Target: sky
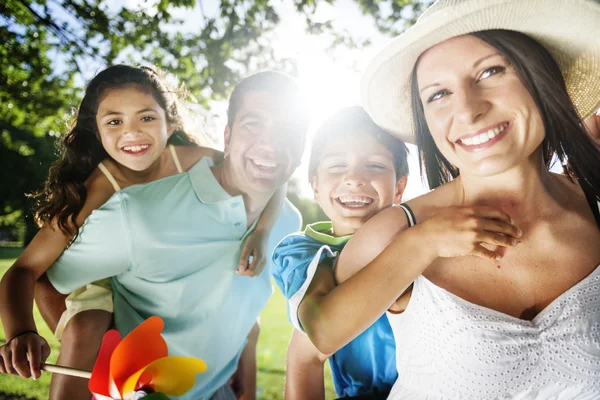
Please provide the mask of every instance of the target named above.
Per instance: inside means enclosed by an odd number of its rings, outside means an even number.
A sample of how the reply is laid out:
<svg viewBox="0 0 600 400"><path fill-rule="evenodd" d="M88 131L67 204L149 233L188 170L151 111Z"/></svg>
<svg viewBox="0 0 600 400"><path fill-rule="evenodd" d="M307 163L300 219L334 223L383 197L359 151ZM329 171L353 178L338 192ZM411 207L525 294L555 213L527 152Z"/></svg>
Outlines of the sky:
<svg viewBox="0 0 600 400"><path fill-rule="evenodd" d="M274 2L282 20L274 32L273 48L280 56L297 59L300 83L306 92L312 108L312 119L309 133L309 137L324 120L339 108L360 103L360 84L361 72L377 52L389 42L391 38L380 35L370 18L363 16L353 0L336 0L332 6L322 1L314 16L319 21L333 20L335 28L349 30L358 37L368 37L373 44L367 49L360 52L355 50L337 51L334 59L327 51L328 42L325 38L309 35L305 31L304 19L296 13L292 2L286 1ZM409 145L410 153L409 166L412 174L403 198L407 200L426 191L418 174L418 163L415 146ZM299 181L303 196L312 197L312 193L307 181L307 168L310 145L309 141L303 162L294 175ZM204 11L207 16L215 15L218 5L218 1L203 1ZM197 27L197 21L201 18L200 10L181 16ZM218 135L225 123L224 117L221 121L217 121L215 129ZM216 105L224 111L218 114L225 116L226 105Z"/></svg>

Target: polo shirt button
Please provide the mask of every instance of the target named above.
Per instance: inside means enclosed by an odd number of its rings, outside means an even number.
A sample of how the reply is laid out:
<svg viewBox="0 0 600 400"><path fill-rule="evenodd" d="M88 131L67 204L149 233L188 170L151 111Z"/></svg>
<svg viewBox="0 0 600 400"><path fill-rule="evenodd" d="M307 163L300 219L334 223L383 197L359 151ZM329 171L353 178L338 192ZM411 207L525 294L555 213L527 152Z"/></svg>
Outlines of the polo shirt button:
<svg viewBox="0 0 600 400"><path fill-rule="evenodd" d="M239 205L239 203L235 202L233 203L232 203L231 207L233 208L237 208Z"/></svg>
<svg viewBox="0 0 600 400"><path fill-rule="evenodd" d="M234 224L236 227L241 225L241 222L237 222Z"/></svg>

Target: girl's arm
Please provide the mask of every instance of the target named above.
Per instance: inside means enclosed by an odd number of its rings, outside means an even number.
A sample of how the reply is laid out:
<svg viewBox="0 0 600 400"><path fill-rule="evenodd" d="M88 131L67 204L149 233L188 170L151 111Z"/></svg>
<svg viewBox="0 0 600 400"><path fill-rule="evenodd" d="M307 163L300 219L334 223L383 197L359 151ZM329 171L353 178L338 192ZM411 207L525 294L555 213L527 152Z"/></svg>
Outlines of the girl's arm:
<svg viewBox="0 0 600 400"><path fill-rule="evenodd" d="M287 352L286 379L285 386L285 398L288 400L325 400L324 374L324 363L328 356L323 354L315 347L306 334L303 333L296 329L293 329Z"/></svg>
<svg viewBox="0 0 600 400"><path fill-rule="evenodd" d="M425 222L409 229L402 210L393 208L382 211L359 229L342 252L336 268L351 270L350 278L331 289L317 279L313 280L299 309L299 317L305 331L319 350L327 354L337 351L369 327L403 294L416 278L438 257L452 257L473 255L486 259L496 259L500 254L487 249L482 244L507 247L516 245L519 233L508 215L493 207L452 207L441 211Z"/></svg>
<svg viewBox="0 0 600 400"><path fill-rule="evenodd" d="M71 239L64 234L55 224L48 224L41 229L20 256L4 275L0 284L0 316L7 340L7 344L0 349L0 372L18 374L24 377L40 377L40 364L49 354L49 348L46 341L38 335L33 316L33 304L35 283L41 275L49 269L60 256L68 245ZM113 194L109 183L96 179L100 175L94 174L86 185L88 189L87 201L76 219L75 224L79 227L93 210L103 204Z"/></svg>
<svg viewBox="0 0 600 400"><path fill-rule="evenodd" d="M267 262L268 242L271 231L277 220L286 197L287 188L287 184L283 184L273 195L258 220L254 231L246 239L243 246L240 259L240 264L236 272L240 275L251 276L256 276L260 274L264 268ZM252 255L252 260L249 259Z"/></svg>

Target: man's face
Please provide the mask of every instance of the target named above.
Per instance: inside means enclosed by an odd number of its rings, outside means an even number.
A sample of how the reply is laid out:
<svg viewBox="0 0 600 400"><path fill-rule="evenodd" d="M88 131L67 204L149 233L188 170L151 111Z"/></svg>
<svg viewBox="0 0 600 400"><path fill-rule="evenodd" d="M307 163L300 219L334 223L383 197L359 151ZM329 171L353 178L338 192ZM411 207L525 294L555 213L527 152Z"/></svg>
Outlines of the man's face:
<svg viewBox="0 0 600 400"><path fill-rule="evenodd" d="M305 124L299 124L293 107L289 107L289 101L282 99L280 95L265 91L252 91L245 94L239 109L231 126L227 127L225 131L225 146L226 168L231 168L227 175L232 176L239 190L246 193L264 194L273 192L290 178L294 171L300 163L305 139Z"/></svg>

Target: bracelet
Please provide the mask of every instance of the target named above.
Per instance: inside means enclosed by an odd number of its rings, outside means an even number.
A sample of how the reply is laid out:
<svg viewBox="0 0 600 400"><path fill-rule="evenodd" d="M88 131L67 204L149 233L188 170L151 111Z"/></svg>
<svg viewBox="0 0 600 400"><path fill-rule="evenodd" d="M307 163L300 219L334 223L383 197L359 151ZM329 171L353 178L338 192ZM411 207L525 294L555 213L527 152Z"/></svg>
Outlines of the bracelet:
<svg viewBox="0 0 600 400"><path fill-rule="evenodd" d="M7 345L16 338L23 335L30 333L33 333L39 336L39 333L35 330L26 330L22 332L21 332L14 336L8 341L7 341L5 345Z"/></svg>

